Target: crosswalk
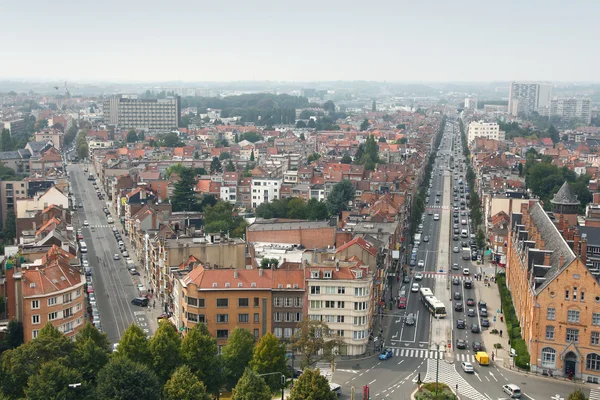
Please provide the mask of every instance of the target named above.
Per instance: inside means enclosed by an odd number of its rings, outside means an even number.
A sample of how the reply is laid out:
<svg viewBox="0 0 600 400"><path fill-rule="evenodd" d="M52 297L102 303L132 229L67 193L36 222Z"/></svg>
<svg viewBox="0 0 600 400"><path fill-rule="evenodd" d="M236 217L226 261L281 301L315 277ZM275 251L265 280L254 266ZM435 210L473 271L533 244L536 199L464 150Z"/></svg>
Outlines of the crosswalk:
<svg viewBox="0 0 600 400"><path fill-rule="evenodd" d="M395 357L413 358L428 359L444 359L445 355L444 351L410 348L392 348L393 353ZM455 353L455 357L457 361L462 362L462 361L475 362L474 355L467 353Z"/></svg>
<svg viewBox="0 0 600 400"><path fill-rule="evenodd" d="M111 228L115 225L105 224L107 225L90 225L87 227L85 228Z"/></svg>
<svg viewBox="0 0 600 400"><path fill-rule="evenodd" d="M600 389L591 389L590 391L589 400L600 400Z"/></svg>
<svg viewBox="0 0 600 400"><path fill-rule="evenodd" d="M468 398L474 400L490 400L474 388L459 374L457 372L455 368L456 364L442 363L437 363L433 360L428 360L427 371L424 382L433 382L437 379L452 388L457 388L459 398Z"/></svg>
<svg viewBox="0 0 600 400"><path fill-rule="evenodd" d="M466 280L473 281L473 277L464 275L459 271L454 271L457 273L451 273L449 274L451 278L458 278L459 281L464 281ZM425 278L437 278L442 275L449 275L446 273L440 273L424 272L420 272L424 279Z"/></svg>

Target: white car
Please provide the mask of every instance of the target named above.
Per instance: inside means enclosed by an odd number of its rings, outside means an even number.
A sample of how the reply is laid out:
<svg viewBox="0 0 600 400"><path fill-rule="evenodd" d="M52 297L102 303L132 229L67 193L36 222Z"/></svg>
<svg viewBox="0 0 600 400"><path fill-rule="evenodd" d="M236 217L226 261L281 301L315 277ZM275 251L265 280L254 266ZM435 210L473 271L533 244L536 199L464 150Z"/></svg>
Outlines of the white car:
<svg viewBox="0 0 600 400"><path fill-rule="evenodd" d="M89 224L87 220L84 220L83 225L84 226L86 227L90 225Z"/></svg>
<svg viewBox="0 0 600 400"><path fill-rule="evenodd" d="M418 263L418 267L422 267L420 268L424 267L424 260L419 260Z"/></svg>
<svg viewBox="0 0 600 400"><path fill-rule="evenodd" d="M420 287L421 286L417 283L413 283L411 289L412 292L418 292Z"/></svg>
<svg viewBox="0 0 600 400"><path fill-rule="evenodd" d="M434 221L438 221L440 219L439 214L434 214L434 218L433 216Z"/></svg>
<svg viewBox="0 0 600 400"><path fill-rule="evenodd" d="M120 255L117 253L116 252L113 256L113 260L120 260Z"/></svg>
<svg viewBox="0 0 600 400"><path fill-rule="evenodd" d="M464 268L463 271L463 275L467 276L470 275L470 270L468 268Z"/></svg>
<svg viewBox="0 0 600 400"><path fill-rule="evenodd" d="M423 279L423 274L421 272L417 272L414 276L415 281L416 280L420 280L419 281Z"/></svg>
<svg viewBox="0 0 600 400"><path fill-rule="evenodd" d="M469 373L473 373L474 371L473 365L469 362L463 362L462 361L461 366L464 372Z"/></svg>

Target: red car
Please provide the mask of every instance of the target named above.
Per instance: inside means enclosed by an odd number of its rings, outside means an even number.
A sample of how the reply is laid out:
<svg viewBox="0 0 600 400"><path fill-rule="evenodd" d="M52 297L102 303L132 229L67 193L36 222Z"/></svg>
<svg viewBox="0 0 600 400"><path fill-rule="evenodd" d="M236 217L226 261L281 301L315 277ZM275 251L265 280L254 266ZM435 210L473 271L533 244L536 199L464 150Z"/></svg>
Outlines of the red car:
<svg viewBox="0 0 600 400"><path fill-rule="evenodd" d="M469 298L466 303L469 306L473 306L475 305L475 301L473 299Z"/></svg>

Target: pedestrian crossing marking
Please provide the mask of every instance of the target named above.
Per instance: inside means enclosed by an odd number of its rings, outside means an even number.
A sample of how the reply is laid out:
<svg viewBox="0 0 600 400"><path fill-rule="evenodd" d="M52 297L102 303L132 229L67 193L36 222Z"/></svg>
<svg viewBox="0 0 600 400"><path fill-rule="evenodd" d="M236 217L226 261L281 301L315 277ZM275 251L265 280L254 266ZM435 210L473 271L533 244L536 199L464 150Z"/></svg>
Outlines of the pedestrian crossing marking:
<svg viewBox="0 0 600 400"><path fill-rule="evenodd" d="M434 278L434 279L444 275L448 275L452 278L458 278L459 281L464 281L468 280L473 281L473 277L469 275L467 276L457 271L457 273L453 274L454 273L449 273L443 272L445 273L425 272L420 272L424 279L425 278Z"/></svg>
<svg viewBox="0 0 600 400"><path fill-rule="evenodd" d="M433 359L444 359L445 355L444 351L410 348L392 348L395 357L401 357L412 358ZM458 361L462 361L475 362L474 355L466 353L456 353L455 356Z"/></svg>
<svg viewBox="0 0 600 400"><path fill-rule="evenodd" d="M591 389L590 392L589 400L600 400L600 390L596 389Z"/></svg>
<svg viewBox="0 0 600 400"><path fill-rule="evenodd" d="M446 384L452 388L456 388L460 398L468 398L474 400L490 400L469 384L461 375L457 373L455 366L457 364L438 363L433 360L428 360L426 377L422 380L425 382L431 382L436 380L436 378L441 382Z"/></svg>

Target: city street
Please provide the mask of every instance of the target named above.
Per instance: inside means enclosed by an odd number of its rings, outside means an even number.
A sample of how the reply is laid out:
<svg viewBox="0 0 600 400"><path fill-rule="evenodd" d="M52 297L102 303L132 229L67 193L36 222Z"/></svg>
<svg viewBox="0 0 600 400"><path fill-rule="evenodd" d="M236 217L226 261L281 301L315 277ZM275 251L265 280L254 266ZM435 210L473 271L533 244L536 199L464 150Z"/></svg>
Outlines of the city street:
<svg viewBox="0 0 600 400"><path fill-rule="evenodd" d="M78 229L81 229L88 248L87 255L92 272L92 282L97 300L102 329L107 333L108 339L111 343L117 343L127 328L134 322L144 329L147 334L152 334L148 318L149 309L132 305L131 300L138 296L137 284L127 270L125 262L122 257L118 260L113 260L113 254L121 254L110 224L102 209L105 205L104 201L99 200L91 181L87 181L88 173L84 172L84 164L70 164L68 168L73 193L77 204L81 203L83 207L77 210ZM89 226L83 226L83 221L88 221Z"/></svg>

